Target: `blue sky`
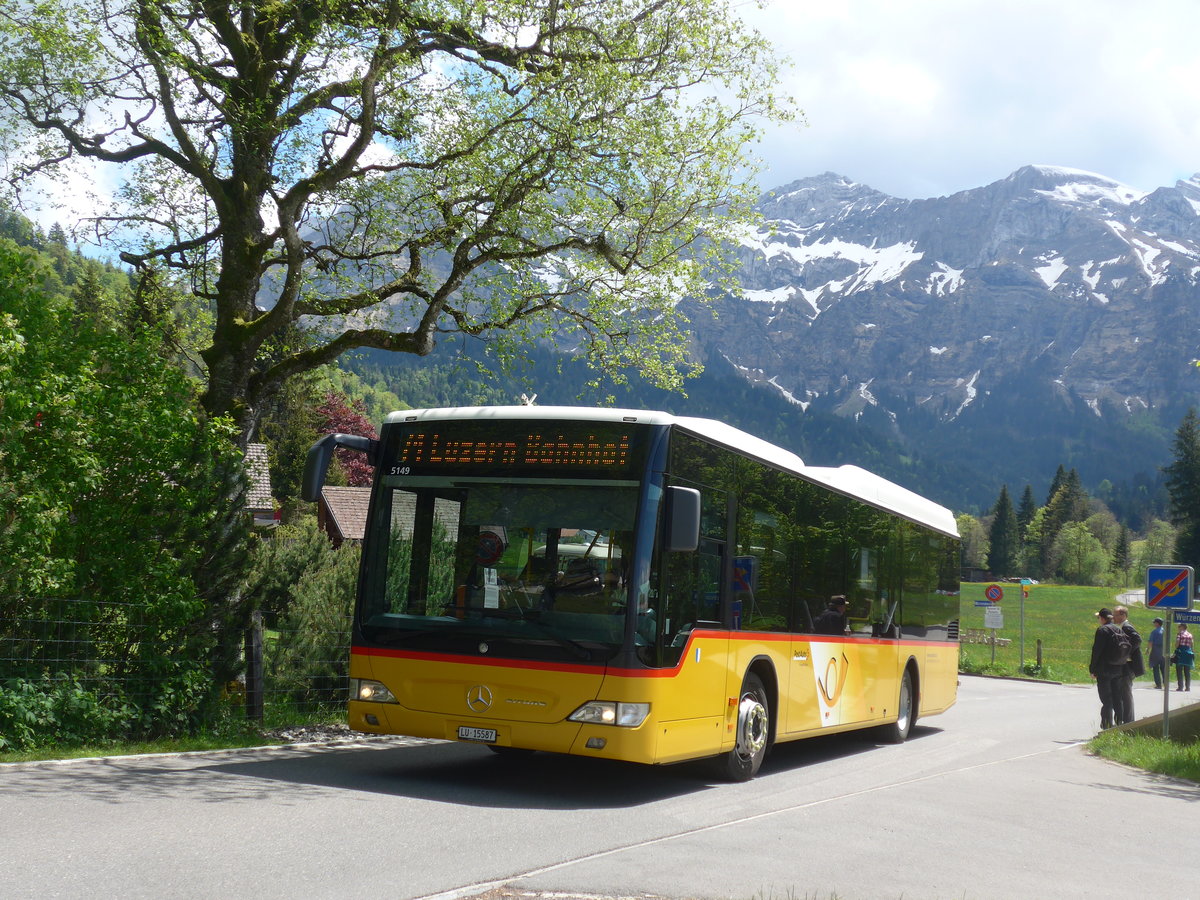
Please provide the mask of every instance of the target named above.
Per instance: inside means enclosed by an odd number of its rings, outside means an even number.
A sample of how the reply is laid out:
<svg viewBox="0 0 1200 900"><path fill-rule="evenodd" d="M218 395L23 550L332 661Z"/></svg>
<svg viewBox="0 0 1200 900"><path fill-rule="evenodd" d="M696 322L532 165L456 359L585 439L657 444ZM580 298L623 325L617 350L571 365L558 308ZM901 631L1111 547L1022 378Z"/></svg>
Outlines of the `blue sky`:
<svg viewBox="0 0 1200 900"><path fill-rule="evenodd" d="M831 170L892 195L909 199L942 196L997 181L1027 163L1093 171L1145 191L1200 173L1200 2L1193 0L769 0L761 10L753 0L733 0L738 12L773 41L779 56L791 59L783 87L805 113L804 122L771 130L756 151L767 167L759 182L767 188Z"/></svg>

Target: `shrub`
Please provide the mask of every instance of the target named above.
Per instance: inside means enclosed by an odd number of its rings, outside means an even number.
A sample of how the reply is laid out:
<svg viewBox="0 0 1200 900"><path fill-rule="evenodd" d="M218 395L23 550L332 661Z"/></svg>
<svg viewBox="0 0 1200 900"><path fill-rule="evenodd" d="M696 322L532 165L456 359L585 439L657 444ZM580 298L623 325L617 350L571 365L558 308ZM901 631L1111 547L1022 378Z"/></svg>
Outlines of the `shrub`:
<svg viewBox="0 0 1200 900"><path fill-rule="evenodd" d="M298 585L289 612L280 624L280 632L266 672L276 688L287 692L292 702L307 707L344 703L346 698L351 619L357 582L360 550L357 545L346 543L336 550L327 564L315 571L310 571Z"/></svg>
<svg viewBox="0 0 1200 900"><path fill-rule="evenodd" d="M105 741L130 729L136 714L129 704L118 698L103 695L85 687L73 677L45 675L37 679L11 679L0 685L0 751L28 750L37 747L64 746Z"/></svg>

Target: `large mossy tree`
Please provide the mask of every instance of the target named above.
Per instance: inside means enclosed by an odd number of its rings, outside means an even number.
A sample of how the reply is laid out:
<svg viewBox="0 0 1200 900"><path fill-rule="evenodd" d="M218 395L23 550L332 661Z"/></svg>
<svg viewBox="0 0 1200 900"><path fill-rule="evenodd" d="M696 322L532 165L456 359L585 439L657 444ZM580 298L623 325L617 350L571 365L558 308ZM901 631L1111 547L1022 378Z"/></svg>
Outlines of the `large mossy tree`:
<svg viewBox="0 0 1200 900"><path fill-rule="evenodd" d="M427 355L446 332L493 338L501 359L535 337L555 337L611 373L632 367L662 385L676 385L690 363L676 302L706 292L726 241L748 220L754 193L742 151L764 117L779 117L773 60L763 40L740 24L729 0L360 0L45 0L0 11L0 123L15 185L81 164L116 166L117 190L110 210L92 223L98 238L137 268L167 267L183 274L214 316L203 350L207 413L233 416L244 438L253 432L265 403L284 380L360 346ZM278 339L300 321L309 337L280 352Z"/></svg>

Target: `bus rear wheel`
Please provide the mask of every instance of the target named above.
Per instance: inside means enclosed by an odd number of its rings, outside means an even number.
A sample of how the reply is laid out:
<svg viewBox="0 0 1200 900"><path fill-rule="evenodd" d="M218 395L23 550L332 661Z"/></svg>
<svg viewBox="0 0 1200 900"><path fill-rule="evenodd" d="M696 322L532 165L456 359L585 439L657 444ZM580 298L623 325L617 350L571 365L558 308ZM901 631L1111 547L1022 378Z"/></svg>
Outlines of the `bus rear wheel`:
<svg viewBox="0 0 1200 900"><path fill-rule="evenodd" d="M732 781L741 782L751 780L758 771L765 757L771 731L770 711L767 693L760 678L751 672L746 674L740 695L736 728L736 742L734 748L718 757L716 761L719 775Z"/></svg>
<svg viewBox="0 0 1200 900"><path fill-rule="evenodd" d="M881 727L880 736L886 743L903 743L909 736L915 717L915 696L911 669L906 668L901 679L897 708L897 721Z"/></svg>

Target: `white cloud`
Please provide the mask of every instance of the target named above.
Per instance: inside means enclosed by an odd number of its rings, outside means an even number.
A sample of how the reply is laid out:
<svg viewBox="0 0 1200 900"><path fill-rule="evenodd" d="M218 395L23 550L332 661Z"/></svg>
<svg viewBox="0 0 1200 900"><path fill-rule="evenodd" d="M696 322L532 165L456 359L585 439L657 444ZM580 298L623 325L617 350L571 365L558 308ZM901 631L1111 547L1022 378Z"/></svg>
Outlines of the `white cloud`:
<svg viewBox="0 0 1200 900"><path fill-rule="evenodd" d="M1192 0L1005 0L909 0L766 0L763 9L754 0L731 0L735 10L774 42L780 55L791 60L781 92L793 96L807 120L773 128L753 151L767 166L759 181L765 189L830 170L897 197L913 199L945 195L997 181L1026 164L1047 164L1093 171L1145 192L1200 171L1200 58L1194 48L1200 29L1200 4ZM75 183L55 186L55 194L71 212L94 212L86 176ZM52 223L59 212L49 208L36 215L39 222ZM111 176L102 172L96 185L111 188Z"/></svg>
<svg viewBox="0 0 1200 900"><path fill-rule="evenodd" d="M1200 5L1192 0L1060 0L1050 4L1042 0L913 0L907 4L883 0L768 0L765 9L749 2L736 7L748 22L772 39L781 55L792 59L783 88L805 112L807 127L795 124L774 129L756 149L768 167L759 182L766 188L830 170L898 197L913 199L944 195L997 181L1026 164L1050 164L1093 171L1145 191L1200 172L1200 63L1193 44L1200 29Z"/></svg>

